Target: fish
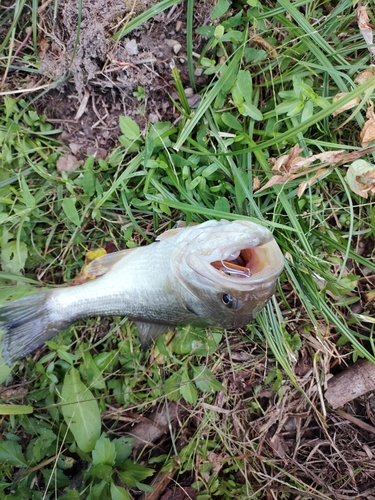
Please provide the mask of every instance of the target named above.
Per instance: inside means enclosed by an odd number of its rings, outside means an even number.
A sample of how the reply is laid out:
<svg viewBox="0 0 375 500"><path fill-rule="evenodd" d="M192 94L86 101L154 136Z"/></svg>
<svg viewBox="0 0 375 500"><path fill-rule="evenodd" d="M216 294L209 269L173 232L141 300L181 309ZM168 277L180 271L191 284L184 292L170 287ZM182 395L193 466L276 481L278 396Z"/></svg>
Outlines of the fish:
<svg viewBox="0 0 375 500"><path fill-rule="evenodd" d="M75 286L66 286L45 290L7 303L0 308L0 358L8 366L31 353L62 331L81 319L94 316L124 316L135 322L138 328L142 347L146 350L157 337L180 325L194 325L204 327L216 326L233 329L246 326L265 305L275 292L277 280L284 267L284 257L270 230L264 226L244 219L232 221L222 220L210 220L200 224L166 230L151 244L107 254L94 259L86 265L84 282Z"/></svg>

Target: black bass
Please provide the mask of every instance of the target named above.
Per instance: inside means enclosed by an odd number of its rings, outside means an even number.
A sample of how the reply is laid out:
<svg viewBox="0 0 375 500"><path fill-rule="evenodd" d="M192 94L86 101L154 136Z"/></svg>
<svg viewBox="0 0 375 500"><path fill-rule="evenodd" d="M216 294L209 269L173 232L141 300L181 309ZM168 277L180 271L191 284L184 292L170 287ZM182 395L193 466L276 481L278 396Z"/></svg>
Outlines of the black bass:
<svg viewBox="0 0 375 500"><path fill-rule="evenodd" d="M155 338L178 325L189 324L202 326L217 325L227 328L243 327L263 308L275 291L276 281L284 266L283 256L270 231L263 226L244 220L230 222L221 220L165 231L153 244L108 254L91 261L86 270L88 278L97 278L79 285L48 290L13 301L0 308L0 332L1 340L0 359L8 365L32 352L65 328L82 318L93 316L126 316L136 322L142 345L145 349Z"/></svg>

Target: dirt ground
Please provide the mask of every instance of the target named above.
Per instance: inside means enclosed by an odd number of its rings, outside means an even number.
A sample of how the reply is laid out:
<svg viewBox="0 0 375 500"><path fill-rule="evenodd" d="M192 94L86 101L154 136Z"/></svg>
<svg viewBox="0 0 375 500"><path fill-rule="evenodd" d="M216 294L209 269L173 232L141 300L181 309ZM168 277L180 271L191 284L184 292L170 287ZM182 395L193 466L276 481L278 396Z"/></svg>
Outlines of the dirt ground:
<svg viewBox="0 0 375 500"><path fill-rule="evenodd" d="M60 139L71 147L72 153L79 157L99 150L99 155L104 156L115 145L119 134L118 119L120 115L131 116L143 130L151 123L159 121L177 121L180 116L169 96L176 97L171 70L173 64L177 67L193 108L198 103L200 97L189 88L186 49L186 16L183 4L178 4L132 31L131 36L115 41L110 37L125 20L151 6L152 1L125 2L121 0L110 0L104 3L99 0L83 3L80 37L76 45L78 19L76 2L67 0L60 3L57 21L53 22L50 9L41 16L43 30L39 42L42 73L54 81L60 79L64 82L37 101L38 110L59 128L64 129ZM201 2L197 12L197 23L204 23L208 21L212 7L211 2ZM198 89L204 85L206 78L197 71L196 77ZM197 35L193 45L198 54L204 42Z"/></svg>

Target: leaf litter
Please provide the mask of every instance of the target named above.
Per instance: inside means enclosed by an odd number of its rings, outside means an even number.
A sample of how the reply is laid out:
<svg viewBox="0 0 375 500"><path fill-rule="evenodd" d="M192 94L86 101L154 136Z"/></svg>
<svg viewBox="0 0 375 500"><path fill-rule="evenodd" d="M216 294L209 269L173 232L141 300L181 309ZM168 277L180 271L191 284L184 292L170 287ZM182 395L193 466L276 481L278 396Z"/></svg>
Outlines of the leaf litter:
<svg viewBox="0 0 375 500"><path fill-rule="evenodd" d="M375 151L375 146L361 150L348 153L342 150L327 151L306 157L300 156L300 154L303 150L297 143L287 155L283 155L277 158L270 158L269 162L275 175L263 186L257 191L260 192L273 186L278 184L282 185L295 180L303 176L316 172L310 179L299 184L298 191L298 196L301 197L307 187L311 185L314 181L323 176L329 171L326 167L334 168L337 166L342 165ZM320 162L316 165L310 166L315 162ZM259 185L258 183L254 185L254 189Z"/></svg>
<svg viewBox="0 0 375 500"><path fill-rule="evenodd" d="M187 68L186 39L184 27L185 13L182 5L177 5L168 12L162 12L152 20L133 30L130 37L114 40L113 36L118 26L155 4L155 0L112 0L104 3L99 0L82 2L82 11L80 17L77 8L77 3L72 0L57 3L57 16L50 6L38 10L41 28L38 43L42 75L50 81L60 81L60 85L37 100L36 105L39 111L64 130L60 138L75 149L73 153L81 159L94 147L109 151L116 145L119 132L118 123L120 115L130 116L144 129L148 123L179 120L180 115L170 99L175 87L171 72L171 62L177 67L186 90L190 92ZM206 83L207 77L199 74L196 78L199 89ZM210 8L210 1L202 7L202 17ZM197 100L199 95L191 93L189 99ZM199 52L201 47L197 45L194 49ZM14 86L20 86L15 79Z"/></svg>

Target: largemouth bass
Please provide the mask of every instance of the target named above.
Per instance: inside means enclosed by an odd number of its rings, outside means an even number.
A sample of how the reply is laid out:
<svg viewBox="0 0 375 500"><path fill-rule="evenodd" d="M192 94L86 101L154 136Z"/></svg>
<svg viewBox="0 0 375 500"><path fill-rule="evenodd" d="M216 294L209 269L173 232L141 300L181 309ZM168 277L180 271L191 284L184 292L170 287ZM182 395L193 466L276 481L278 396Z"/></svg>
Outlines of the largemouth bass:
<svg viewBox="0 0 375 500"><path fill-rule="evenodd" d="M2 338L0 346L0 357L8 365L32 352L65 328L82 318L93 316L126 316L136 322L140 334L141 344L145 348L158 336L178 325L189 324L203 326L217 325L227 328L243 327L263 308L275 291L276 281L284 266L283 256L270 231L263 226L244 220L231 222L220 220L166 231L150 245L108 254L93 260L86 269L87 278L91 280L79 285L48 290L13 301L0 308L0 334Z"/></svg>

